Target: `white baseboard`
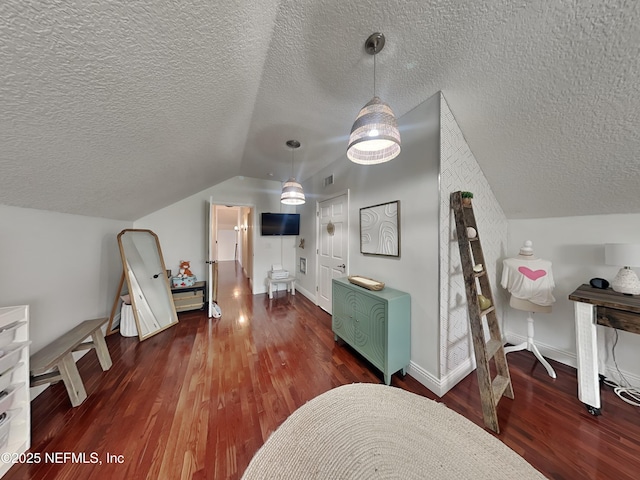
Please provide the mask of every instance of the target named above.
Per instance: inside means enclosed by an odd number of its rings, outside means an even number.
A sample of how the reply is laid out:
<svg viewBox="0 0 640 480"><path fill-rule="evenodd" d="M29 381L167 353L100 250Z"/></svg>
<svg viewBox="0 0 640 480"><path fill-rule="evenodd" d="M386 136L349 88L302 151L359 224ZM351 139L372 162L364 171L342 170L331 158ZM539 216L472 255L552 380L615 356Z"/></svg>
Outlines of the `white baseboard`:
<svg viewBox="0 0 640 480"><path fill-rule="evenodd" d="M541 354L545 357L559 362L577 369L577 358L575 353L564 351L537 341L534 342ZM527 337L510 332L506 332L505 336L507 344L518 345L527 342Z"/></svg>
<svg viewBox="0 0 640 480"><path fill-rule="evenodd" d="M473 357L469 357L463 362L453 370L446 375L441 379L442 389L442 394L441 396L445 394L459 383L463 379L476 369L475 360Z"/></svg>
<svg viewBox="0 0 640 480"><path fill-rule="evenodd" d="M562 350L556 348L534 340L535 345L543 356L573 368L577 368L577 358L575 353ZM510 332L506 332L505 336L508 343L515 345L523 343L527 341L527 337ZM605 376L616 381L619 381L619 375L615 366L613 363L605 363ZM632 373L621 370L622 375L633 385L640 386L640 376Z"/></svg>
<svg viewBox="0 0 640 480"><path fill-rule="evenodd" d="M419 382L439 397L443 396L452 388L470 373L472 372L475 367L472 359L470 358L457 367L444 377L439 379L423 368L412 361L408 368L408 373Z"/></svg>
<svg viewBox="0 0 640 480"><path fill-rule="evenodd" d="M610 379L620 384L624 384L615 366L607 364L606 366L605 376ZM622 375L623 375L625 380L633 387L640 388L640 376L632 373L626 372L621 370Z"/></svg>
<svg viewBox="0 0 640 480"><path fill-rule="evenodd" d="M443 396L464 378L475 369L475 361L471 356L460 365L443 377L439 379L425 369L411 361L408 369L408 373L428 389L439 397ZM572 352L568 352L539 342L535 342L541 354L545 357L576 369L577 361L576 354ZM614 364L605 364L605 375L609 378L617 382L621 379ZM507 332L505 336L508 343L518 345L527 341L527 338L511 332ZM636 387L640 386L640 376L626 371L620 371L627 381Z"/></svg>
<svg viewBox="0 0 640 480"><path fill-rule="evenodd" d="M440 397L442 396L440 383L438 379L422 367L411 361L406 372L432 392Z"/></svg>
<svg viewBox="0 0 640 480"><path fill-rule="evenodd" d="M295 286L296 294L300 293L316 305L317 305L316 300L316 296L312 294L307 290L297 285ZM257 288L253 291L253 295L264 294L268 293L268 289L265 285L261 288ZM274 284L274 293L275 293L281 290L285 290L286 288L285 284ZM279 288L279 285L283 285L282 288Z"/></svg>
<svg viewBox="0 0 640 480"><path fill-rule="evenodd" d="M313 303L315 305L317 305L317 299L315 294L313 294L304 288L297 285L296 286L296 293L300 293Z"/></svg>
<svg viewBox="0 0 640 480"><path fill-rule="evenodd" d="M253 295L263 294L268 293L268 288L265 286L267 285L258 286L254 284L252 284L252 289Z"/></svg>

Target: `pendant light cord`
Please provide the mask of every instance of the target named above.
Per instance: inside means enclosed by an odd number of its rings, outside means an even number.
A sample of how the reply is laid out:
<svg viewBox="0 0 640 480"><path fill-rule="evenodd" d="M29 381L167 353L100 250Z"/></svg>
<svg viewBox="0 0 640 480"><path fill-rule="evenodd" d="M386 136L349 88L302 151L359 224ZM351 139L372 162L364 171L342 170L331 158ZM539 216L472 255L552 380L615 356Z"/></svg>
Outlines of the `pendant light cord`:
<svg viewBox="0 0 640 480"><path fill-rule="evenodd" d="M373 82L374 98L376 95L376 54L378 53L374 53L373 55L374 61L374 77ZM377 50L377 45L375 46L376 50Z"/></svg>

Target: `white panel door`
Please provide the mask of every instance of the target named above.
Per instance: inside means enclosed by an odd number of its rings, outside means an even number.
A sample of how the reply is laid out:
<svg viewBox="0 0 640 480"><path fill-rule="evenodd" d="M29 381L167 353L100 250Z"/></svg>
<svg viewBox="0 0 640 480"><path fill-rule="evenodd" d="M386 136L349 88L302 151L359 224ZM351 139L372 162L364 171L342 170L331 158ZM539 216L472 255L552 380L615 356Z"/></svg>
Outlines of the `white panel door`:
<svg viewBox="0 0 640 480"><path fill-rule="evenodd" d="M318 203L318 276L317 280L318 290L318 305L330 314L332 307L332 278L347 276L348 268L348 204L347 193Z"/></svg>
<svg viewBox="0 0 640 480"><path fill-rule="evenodd" d="M207 262L208 266L207 271L207 279L208 317L212 318L213 314L216 293L217 271L217 233L216 210L216 205L213 204L213 200L211 197L209 204L209 210L207 230L207 251L208 255Z"/></svg>

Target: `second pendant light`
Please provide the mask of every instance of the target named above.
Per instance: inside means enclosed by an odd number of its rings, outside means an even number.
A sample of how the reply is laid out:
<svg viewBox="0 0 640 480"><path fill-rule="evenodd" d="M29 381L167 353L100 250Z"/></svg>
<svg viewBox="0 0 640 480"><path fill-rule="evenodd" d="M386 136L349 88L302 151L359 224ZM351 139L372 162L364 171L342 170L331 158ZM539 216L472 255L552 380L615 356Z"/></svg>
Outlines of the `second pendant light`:
<svg viewBox="0 0 640 480"><path fill-rule="evenodd" d="M301 184L296 181L294 174L294 155L295 149L299 148L301 144L296 140L290 140L285 143L292 150L292 174L288 181L284 183L281 195L281 203L288 205L300 205L305 203L305 196Z"/></svg>

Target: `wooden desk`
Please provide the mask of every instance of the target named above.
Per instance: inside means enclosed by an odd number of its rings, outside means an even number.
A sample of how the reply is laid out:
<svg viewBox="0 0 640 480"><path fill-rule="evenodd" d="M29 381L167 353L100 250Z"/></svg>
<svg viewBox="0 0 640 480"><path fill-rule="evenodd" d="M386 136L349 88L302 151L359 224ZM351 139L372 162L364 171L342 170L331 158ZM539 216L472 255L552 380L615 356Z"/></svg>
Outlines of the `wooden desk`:
<svg viewBox="0 0 640 480"><path fill-rule="evenodd" d="M596 325L600 325L640 334L640 296L632 296L619 293L610 289L597 289L587 284L583 284L567 297L575 303L574 307L575 313L578 390L578 396L592 415L599 415L601 411L599 373L604 373L604 366L600 366L603 372L599 372L598 349L598 341Z"/></svg>

